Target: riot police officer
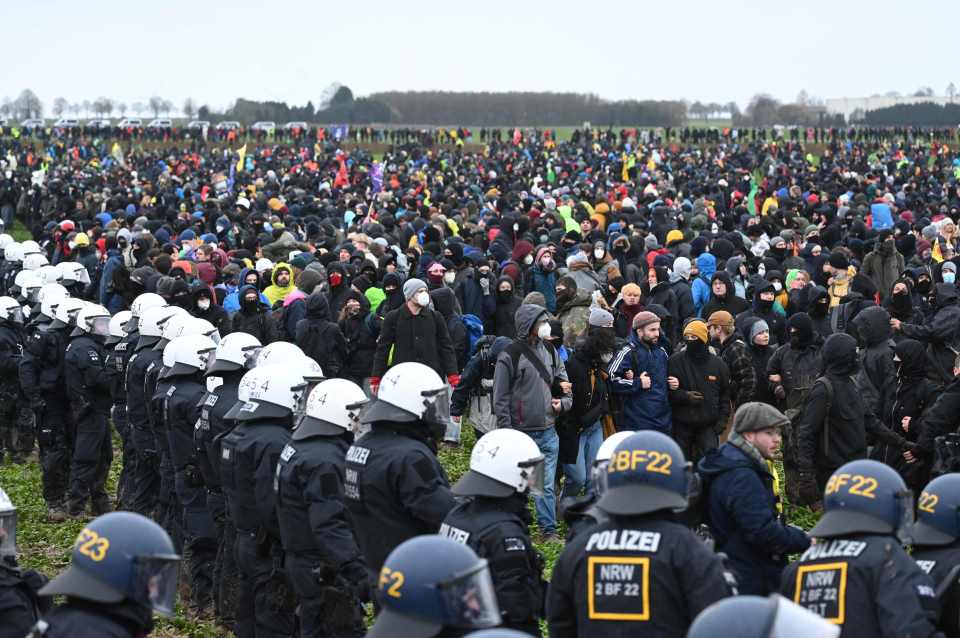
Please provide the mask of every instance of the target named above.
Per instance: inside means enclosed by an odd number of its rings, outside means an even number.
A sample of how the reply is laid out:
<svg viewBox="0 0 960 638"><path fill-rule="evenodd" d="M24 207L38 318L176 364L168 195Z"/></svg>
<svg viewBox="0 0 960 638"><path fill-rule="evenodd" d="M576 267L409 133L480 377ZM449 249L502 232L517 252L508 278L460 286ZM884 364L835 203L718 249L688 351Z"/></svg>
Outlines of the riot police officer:
<svg viewBox="0 0 960 638"><path fill-rule="evenodd" d="M110 390L111 403L110 418L121 439L122 464L117 486L117 509L125 509L124 500L130 490L129 486L134 469L132 445L126 411L125 370L128 348L132 349L132 344L128 341L125 326L129 322L131 311L125 310L117 313L110 318L107 335L104 341L107 367L113 371L113 380Z"/></svg>
<svg viewBox="0 0 960 638"><path fill-rule="evenodd" d="M295 632L294 612L296 601L282 575L283 553L275 507L274 484L276 465L289 438L293 413L299 399L298 393L304 384L302 360L282 364L258 366L244 374L239 387L237 404L226 413L226 419L237 419L237 425L222 439L220 461L222 486L237 533L236 553L242 575L253 587L254 635L258 638L265 636L290 636ZM246 629L240 619L238 609L237 627Z"/></svg>
<svg viewBox="0 0 960 638"><path fill-rule="evenodd" d="M174 614L179 558L168 535L154 522L138 514L129 512L113 512L101 516L90 522L79 534L73 548L70 567L40 591L40 595L62 595L67 597L66 602L56 607L36 624L30 636L83 638L122 637L137 638L148 635L153 629L153 611L167 617Z"/></svg>
<svg viewBox="0 0 960 638"><path fill-rule="evenodd" d="M784 570L781 585L783 595L842 628L843 638L911 636L933 636L938 609L933 582L904 551L898 537L906 538L913 521L912 496L899 474L887 465L871 460L856 460L843 465L830 476L825 487L823 500L824 514L809 534L819 540Z"/></svg>
<svg viewBox="0 0 960 638"><path fill-rule="evenodd" d="M33 438L30 433L32 421L25 418L20 409L26 406L20 387L18 371L23 351L23 316L22 309L18 302L11 297L0 297L0 463L2 463L4 452L8 453L14 463L22 464L33 449Z"/></svg>
<svg viewBox="0 0 960 638"><path fill-rule="evenodd" d="M617 446L606 470L606 490L596 505L610 517L575 537L566 547L555 565L548 597L548 620L551 637L640 635L647 636L683 636L697 614L711 604L735 592L733 577L725 570L721 560L690 529L673 520L673 512L683 510L688 502L690 468L677 444L665 434L653 431L635 432Z"/></svg>
<svg viewBox="0 0 960 638"><path fill-rule="evenodd" d="M17 511L7 494L0 487L0 638L21 638L27 634L38 618L40 613L45 613L52 602L50 598L38 595L38 591L48 580L36 571L21 569L17 563L16 548Z"/></svg>
<svg viewBox="0 0 960 638"><path fill-rule="evenodd" d="M917 520L910 534L914 546L912 556L921 569L931 577L937 589L941 607L939 627L950 638L960 638L960 473L950 473L932 480L923 490L917 504Z"/></svg>
<svg viewBox="0 0 960 638"><path fill-rule="evenodd" d="M183 553L187 568L186 573L190 589L190 607L196 616L204 616L211 610L213 583L212 574L216 551L216 532L212 515L207 506L205 485L199 469L193 439L195 425L200 415L201 400L206 391L202 379L208 355L215 350L216 344L208 337L201 335L188 335L173 339L164 349L163 358L165 370L164 379L171 381L163 405L164 422L175 478L175 488L182 515L184 539Z"/></svg>
<svg viewBox="0 0 960 638"><path fill-rule="evenodd" d="M546 585L542 578L543 559L534 547L528 530L532 519L528 507L528 496L542 491L544 458L535 442L527 435L517 430L499 429L485 434L476 443L471 453L470 468L452 488L453 495L467 498L450 511L441 526L439 534L465 544L488 561L503 619L502 625L534 634L539 634L539 620L542 616Z"/></svg>
<svg viewBox="0 0 960 638"><path fill-rule="evenodd" d="M251 355L261 344L255 337L246 333L231 333L220 341L215 352L208 358L206 370L208 391L201 402L200 415L194 430L194 442L197 460L207 491L207 505L215 523L217 536L217 550L213 573L213 610L222 624L239 635L240 630L236 625L238 606L245 610L252 610L253 600L237 601L240 590L240 577L234 549L236 542L236 528L227 513L225 500L221 485L220 458L220 441L233 427L236 421L224 419L224 415L236 404L239 384L244 373L251 367Z"/></svg>
<svg viewBox="0 0 960 638"><path fill-rule="evenodd" d="M594 487L593 493L583 496L566 498L561 504L561 513L567 525L567 543L582 531L591 527L598 522L607 520L607 515L596 506L596 502L606 489L606 469L609 462L617 445L635 432L628 430L615 433L605 439L599 448L591 470L591 483Z"/></svg>
<svg viewBox="0 0 960 638"><path fill-rule="evenodd" d="M327 379L315 386L308 396L304 415L280 456L277 466L275 486L279 524L285 556L285 573L299 599L300 613L300 635L306 638L318 638L324 636L364 636L363 617L360 599L368 599L370 591L366 566L356 542L343 501L344 457L351 443L359 414L357 409L367 400L363 390L353 382L343 379Z"/></svg>
<svg viewBox="0 0 960 638"><path fill-rule="evenodd" d="M148 412L148 397L146 390L146 372L154 369L161 362L162 352L153 349L161 337L163 324L176 314L186 312L179 308L162 306L146 309L138 320L138 338L126 368L126 394L127 418L130 429L130 437L135 457L131 493L127 503L131 510L147 516L153 515L157 505L157 498L160 486L159 467L159 446Z"/></svg>
<svg viewBox="0 0 960 638"><path fill-rule="evenodd" d="M837 638L840 634L840 628L828 622L819 616L777 594L772 594L767 598L748 595L730 597L715 603L700 613L690 628L686 638L726 638L734 633L740 638L779 638L789 636L801 636L805 638Z"/></svg>
<svg viewBox="0 0 960 638"><path fill-rule="evenodd" d="M75 315L86 304L80 300L65 297L56 307L54 320L48 324L41 324L28 331L24 341L24 353L19 367L20 385L34 414L40 454L44 497L50 522L61 522L68 518L64 503L67 490L71 455L75 437L75 425L66 390L63 362L68 330L72 329Z"/></svg>
<svg viewBox="0 0 960 638"><path fill-rule="evenodd" d="M437 442L442 436L449 418L449 388L435 371L419 362L405 362L390 368L381 381L376 397L360 419L371 427L371 431L352 445L346 454L345 499L352 518L357 539L374 582L387 555L402 542L417 535L435 533L455 503L446 473L436 457Z"/></svg>
<svg viewBox="0 0 960 638"><path fill-rule="evenodd" d="M377 581L377 598L382 609L366 638L383 638L399 636L406 638L444 638L463 635L471 630L495 627L500 623L501 616L487 562L467 546L437 535L423 535L404 541L384 559Z"/></svg>
<svg viewBox="0 0 960 638"><path fill-rule="evenodd" d="M89 499L92 514L98 515L111 510L106 492L106 481L112 460L112 444L109 423L109 413L112 401L110 396L115 372L106 366L106 353L104 341L109 329L110 313L105 307L88 303L77 313L76 322L64 355L64 373L70 405L77 422L76 440L70 467L70 485L67 503L69 516L81 516Z"/></svg>

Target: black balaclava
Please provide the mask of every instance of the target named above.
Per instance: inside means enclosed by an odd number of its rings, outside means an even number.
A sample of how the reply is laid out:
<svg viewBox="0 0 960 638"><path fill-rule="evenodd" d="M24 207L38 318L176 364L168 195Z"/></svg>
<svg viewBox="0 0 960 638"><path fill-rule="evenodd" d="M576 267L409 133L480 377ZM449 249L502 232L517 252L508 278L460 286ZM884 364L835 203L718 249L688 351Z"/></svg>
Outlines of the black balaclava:
<svg viewBox="0 0 960 638"><path fill-rule="evenodd" d="M790 346L795 349L800 349L810 344L813 339L813 323L809 315L803 312L792 315L787 323L790 336Z"/></svg>
<svg viewBox="0 0 960 638"><path fill-rule="evenodd" d="M828 373L839 376L849 376L855 373L859 364L857 356L857 340L847 333L836 333L829 336L824 344L822 352L824 367Z"/></svg>

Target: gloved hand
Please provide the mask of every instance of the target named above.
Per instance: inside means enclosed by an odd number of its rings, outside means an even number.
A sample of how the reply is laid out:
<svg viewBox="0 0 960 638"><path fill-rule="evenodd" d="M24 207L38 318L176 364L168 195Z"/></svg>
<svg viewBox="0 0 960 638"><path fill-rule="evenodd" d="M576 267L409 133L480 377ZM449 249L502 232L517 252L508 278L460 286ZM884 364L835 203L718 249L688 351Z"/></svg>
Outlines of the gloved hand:
<svg viewBox="0 0 960 638"><path fill-rule="evenodd" d="M370 388L371 392L374 397L377 395L379 386L381 381L381 377L377 376L378 377L370 377Z"/></svg>
<svg viewBox="0 0 960 638"><path fill-rule="evenodd" d="M775 397L779 400L784 400L786 395L785 388L781 385L777 385L773 390Z"/></svg>
<svg viewBox="0 0 960 638"><path fill-rule="evenodd" d="M801 470L798 475L798 483L797 490L800 501L799 505L812 506L821 500L822 495L816 483L815 473L811 470Z"/></svg>
<svg viewBox="0 0 960 638"><path fill-rule="evenodd" d="M452 388L456 388L460 381L460 374L451 374L446 376L449 384Z"/></svg>
<svg viewBox="0 0 960 638"><path fill-rule="evenodd" d="M690 402L697 403L701 402L705 399L701 392L695 391L687 391L687 398Z"/></svg>
<svg viewBox="0 0 960 638"><path fill-rule="evenodd" d="M482 276L479 280L479 284L481 288L484 295L488 294L490 289L490 279Z"/></svg>

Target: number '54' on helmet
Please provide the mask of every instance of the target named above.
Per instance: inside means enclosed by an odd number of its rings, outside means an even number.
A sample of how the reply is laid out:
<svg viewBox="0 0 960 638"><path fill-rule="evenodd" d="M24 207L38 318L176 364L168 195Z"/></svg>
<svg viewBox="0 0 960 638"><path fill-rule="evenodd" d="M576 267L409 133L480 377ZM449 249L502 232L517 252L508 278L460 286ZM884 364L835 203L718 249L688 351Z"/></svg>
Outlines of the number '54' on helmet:
<svg viewBox="0 0 960 638"><path fill-rule="evenodd" d="M39 591L40 595L64 595L100 603L110 604L131 601L163 615L173 616L177 585L179 555L175 553L173 543L165 531L153 521L139 514L128 512L112 512L94 519L79 534L73 547L70 567Z"/></svg>

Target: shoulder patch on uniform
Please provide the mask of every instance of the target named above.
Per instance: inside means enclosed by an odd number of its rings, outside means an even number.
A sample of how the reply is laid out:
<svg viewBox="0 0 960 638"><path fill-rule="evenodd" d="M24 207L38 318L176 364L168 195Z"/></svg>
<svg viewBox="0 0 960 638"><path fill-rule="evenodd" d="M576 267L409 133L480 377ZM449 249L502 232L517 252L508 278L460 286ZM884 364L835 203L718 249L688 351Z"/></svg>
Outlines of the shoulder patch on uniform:
<svg viewBox="0 0 960 638"><path fill-rule="evenodd" d="M525 540L521 537L505 537L503 540L503 547L505 552L521 552L526 551L526 545Z"/></svg>
<svg viewBox="0 0 960 638"><path fill-rule="evenodd" d="M96 351L91 350L89 351L88 352L88 357L91 361L95 362L99 362L99 357Z"/></svg>
<svg viewBox="0 0 960 638"><path fill-rule="evenodd" d="M361 465L365 465L369 458L370 450L367 448L355 445L351 445L345 456L345 462Z"/></svg>
<svg viewBox="0 0 960 638"><path fill-rule="evenodd" d="M280 458L281 461L286 462L290 460L296 453L296 449L287 443L284 447L281 453Z"/></svg>
<svg viewBox="0 0 960 638"><path fill-rule="evenodd" d="M166 393L166 397L169 398L173 396L176 391L176 386L171 386Z"/></svg>
<svg viewBox="0 0 960 638"><path fill-rule="evenodd" d="M938 562L934 560L916 560L917 565L927 574L930 574Z"/></svg>

